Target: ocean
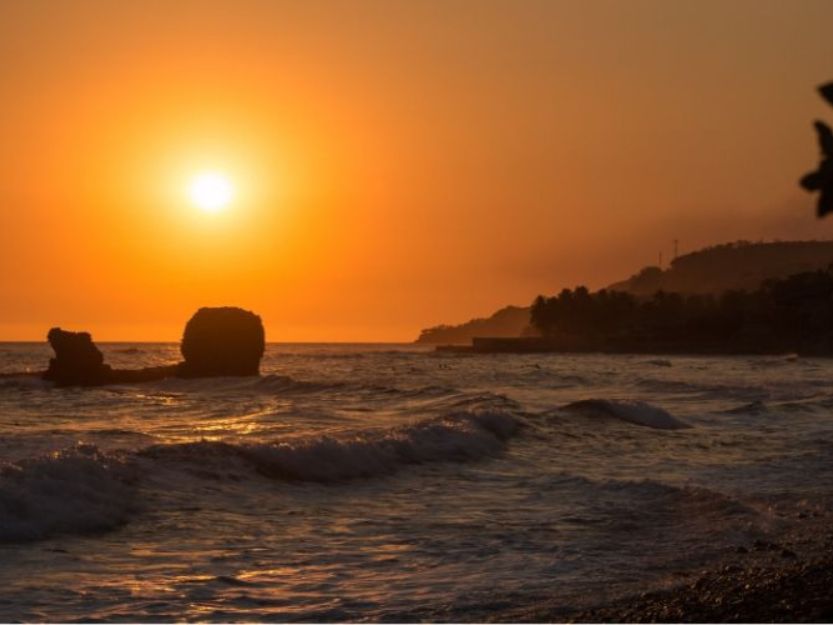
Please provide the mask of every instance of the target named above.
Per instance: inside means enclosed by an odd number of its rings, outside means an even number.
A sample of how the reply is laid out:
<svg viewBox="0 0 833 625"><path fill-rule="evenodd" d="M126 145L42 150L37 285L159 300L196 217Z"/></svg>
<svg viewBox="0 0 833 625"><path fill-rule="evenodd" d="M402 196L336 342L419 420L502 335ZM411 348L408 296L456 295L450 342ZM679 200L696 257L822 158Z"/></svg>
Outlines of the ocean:
<svg viewBox="0 0 833 625"><path fill-rule="evenodd" d="M703 357L624 355L496 355L440 354L415 345L268 344L260 378L173 379L134 385L57 389L32 376L0 377L0 621L470 621L541 601L577 608L681 582L757 540L772 541L794 530L799 517L833 510L833 361L792 357ZM100 344L107 362L115 367L144 367L178 361L177 344ZM51 351L46 344L0 343L0 373L45 369Z"/></svg>

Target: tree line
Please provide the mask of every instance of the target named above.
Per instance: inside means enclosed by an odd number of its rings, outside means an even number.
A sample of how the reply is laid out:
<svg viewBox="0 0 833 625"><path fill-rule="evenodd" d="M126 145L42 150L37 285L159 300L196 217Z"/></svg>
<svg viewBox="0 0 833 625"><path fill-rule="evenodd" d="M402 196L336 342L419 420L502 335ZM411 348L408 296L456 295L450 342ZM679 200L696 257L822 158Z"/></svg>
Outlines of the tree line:
<svg viewBox="0 0 833 625"><path fill-rule="evenodd" d="M532 327L544 337L582 339L603 349L664 347L695 351L721 351L766 352L789 351L812 354L833 354L833 268L826 270L801 273L783 279L766 281L755 291L728 291L718 295L684 295L659 291L652 296L639 298L624 292L605 290L592 293L584 286L564 290L552 297L538 296L532 304L530 318Z"/></svg>

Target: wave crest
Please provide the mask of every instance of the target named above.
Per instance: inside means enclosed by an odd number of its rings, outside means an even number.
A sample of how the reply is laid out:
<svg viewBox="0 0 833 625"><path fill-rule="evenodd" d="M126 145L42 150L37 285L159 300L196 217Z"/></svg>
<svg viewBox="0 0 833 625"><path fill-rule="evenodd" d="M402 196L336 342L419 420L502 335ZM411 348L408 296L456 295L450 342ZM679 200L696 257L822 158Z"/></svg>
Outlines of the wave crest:
<svg viewBox="0 0 833 625"><path fill-rule="evenodd" d="M589 399L573 402L561 408L562 410L596 418L601 417L618 419L638 425L658 429L682 429L692 427L679 420L663 409L645 402L632 400L621 400Z"/></svg>
<svg viewBox="0 0 833 625"><path fill-rule="evenodd" d="M269 444L236 444L208 441L152 446L140 451L142 457L200 464L214 460L242 460L263 476L276 479L319 482L333 482L391 474L403 466L431 462L472 460L501 452L505 443L521 426L520 420L510 413L499 411L474 411L453 413L405 426L384 430L369 430L346 435L319 436Z"/></svg>
<svg viewBox="0 0 833 625"><path fill-rule="evenodd" d="M0 465L0 542L36 540L60 533L83 533L107 530L122 524L128 520L132 511L135 491L135 481L128 466L116 459L103 454L93 445L79 445L72 448L47 455Z"/></svg>

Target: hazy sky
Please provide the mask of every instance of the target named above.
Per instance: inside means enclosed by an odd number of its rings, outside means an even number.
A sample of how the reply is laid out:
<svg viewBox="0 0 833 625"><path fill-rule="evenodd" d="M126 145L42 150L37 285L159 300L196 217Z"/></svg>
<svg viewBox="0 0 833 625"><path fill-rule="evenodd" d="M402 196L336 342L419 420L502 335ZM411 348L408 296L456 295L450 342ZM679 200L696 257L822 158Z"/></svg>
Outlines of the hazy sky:
<svg viewBox="0 0 833 625"><path fill-rule="evenodd" d="M263 315L269 340L412 340L424 326L463 320L581 283L600 288L670 254L672 239L679 238L681 251L740 238L831 238L833 220L815 221L812 198L797 188L796 179L817 164L812 119L833 115L813 89L833 76L833 1L452 1L136 1L35 0L0 4L0 339L43 339L50 325L89 330L99 340L176 340L189 315L200 305L241 305ZM236 198L222 213L207 216L187 201L188 179L205 169L225 171L236 187Z"/></svg>

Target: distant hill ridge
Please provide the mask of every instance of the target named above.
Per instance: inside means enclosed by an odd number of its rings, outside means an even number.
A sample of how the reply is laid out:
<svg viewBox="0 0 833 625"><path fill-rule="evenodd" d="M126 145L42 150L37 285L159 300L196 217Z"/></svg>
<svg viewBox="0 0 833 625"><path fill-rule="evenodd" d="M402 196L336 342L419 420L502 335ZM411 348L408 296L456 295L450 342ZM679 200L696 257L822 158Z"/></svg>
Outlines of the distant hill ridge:
<svg viewBox="0 0 833 625"><path fill-rule="evenodd" d="M636 295L652 295L659 290L684 294L717 294L730 290L755 290L767 279L780 279L798 273L826 268L833 263L833 241L809 241L754 243L739 241L706 248L680 256L672 261L669 269L663 270L658 267L647 267L628 279L611 285L606 289L626 292Z"/></svg>
<svg viewBox="0 0 833 625"><path fill-rule="evenodd" d="M610 285L607 290L623 291L638 296L650 296L659 291L687 294L717 294L730 290L755 290L766 280L783 278L798 273L828 268L833 262L833 241L794 241L758 242L738 241L704 248L678 257L672 261L668 269L652 266L646 267L627 279ZM514 337L532 334L529 325L529 307L508 306L485 318L480 318L458 325L441 325L423 330L416 343L439 344L468 344L473 337Z"/></svg>

